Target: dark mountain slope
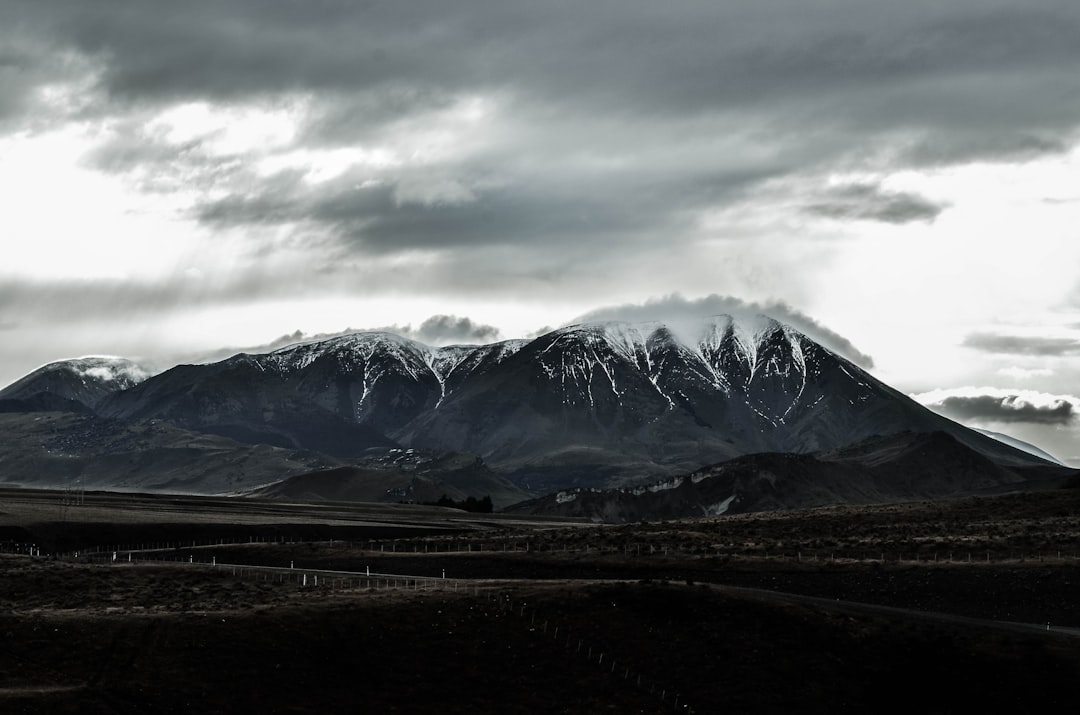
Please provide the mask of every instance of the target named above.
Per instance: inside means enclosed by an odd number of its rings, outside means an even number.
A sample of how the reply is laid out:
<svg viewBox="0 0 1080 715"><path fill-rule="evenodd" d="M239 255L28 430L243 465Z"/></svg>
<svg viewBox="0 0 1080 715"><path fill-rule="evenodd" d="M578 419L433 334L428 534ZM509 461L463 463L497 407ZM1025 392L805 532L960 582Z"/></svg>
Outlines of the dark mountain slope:
<svg viewBox="0 0 1080 715"><path fill-rule="evenodd" d="M497 509L517 503L531 496L488 468L479 458L465 454L419 452L415 450L392 450L384 456L368 458L356 465L300 474L252 492L251 496L285 499L379 502L434 502L444 496L456 501L462 501L469 497L490 497Z"/></svg>
<svg viewBox="0 0 1080 715"><path fill-rule="evenodd" d="M1072 471L1061 467L1011 468L999 465L944 432L876 436L847 448L808 454L768 453L748 455L646 486L615 490L568 490L519 505L514 510L535 514L586 517L609 522L621 522L844 504L869 504L951 497L1021 488L1046 481L1058 483Z"/></svg>
<svg viewBox="0 0 1080 715"><path fill-rule="evenodd" d="M340 346L313 356L306 350L284 356L278 353L262 356L239 355L212 365L181 365L103 402L99 409L103 414L124 419L162 418L181 426L248 442L314 450L341 457L357 456L372 448L389 448L397 445L378 426L393 425L409 396L416 397L416 388L400 396L400 364L395 360L384 360L389 376L372 395L357 395L378 367ZM385 415L373 406L383 401L390 406ZM363 412L379 418L361 419Z"/></svg>
<svg viewBox="0 0 1080 715"><path fill-rule="evenodd" d="M26 413L49 412L62 412L91 415L95 413L92 408L81 402L63 397L49 392L37 392L23 398L0 399L0 413Z"/></svg>

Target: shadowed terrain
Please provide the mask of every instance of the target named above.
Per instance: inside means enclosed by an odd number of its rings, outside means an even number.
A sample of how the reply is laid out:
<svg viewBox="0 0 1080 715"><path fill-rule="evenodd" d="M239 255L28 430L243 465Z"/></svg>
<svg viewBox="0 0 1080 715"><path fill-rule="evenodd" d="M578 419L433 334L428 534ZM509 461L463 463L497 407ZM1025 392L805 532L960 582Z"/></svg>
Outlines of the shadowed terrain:
<svg viewBox="0 0 1080 715"><path fill-rule="evenodd" d="M1080 704L1080 648L1071 628L1080 627L1075 587L1080 578L1080 492L1064 491L884 507L846 507L616 526L579 525L406 506L279 503L95 494L59 513L56 494L12 491L0 495L1 535L82 544L81 555L0 556L0 710L30 713L238 712L553 712L955 712L1006 707L1011 712L1060 711ZM7 548L27 550L28 542L11 540Z"/></svg>

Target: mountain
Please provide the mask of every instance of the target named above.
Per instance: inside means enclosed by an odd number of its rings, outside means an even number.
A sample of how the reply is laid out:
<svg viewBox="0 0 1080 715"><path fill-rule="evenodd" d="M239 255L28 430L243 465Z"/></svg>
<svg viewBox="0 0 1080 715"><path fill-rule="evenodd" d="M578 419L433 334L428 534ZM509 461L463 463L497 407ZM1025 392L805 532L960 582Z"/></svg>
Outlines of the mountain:
<svg viewBox="0 0 1080 715"><path fill-rule="evenodd" d="M589 323L561 328L533 340L434 348L389 333L362 333L288 347L263 355L241 354L214 364L178 366L99 401L98 412L117 419L163 419L185 428L283 448L316 450L340 458L362 457L374 450L409 448L478 454L488 466L536 493L576 486L625 486L658 476L684 474L707 464L760 452L806 453L839 448L874 435L942 431L1001 465L1045 464L1042 460L935 414L789 326L763 316L747 320L718 316L689 323Z"/></svg>
<svg viewBox="0 0 1080 715"><path fill-rule="evenodd" d="M75 411L86 412L85 408L93 409L105 398L118 391L127 389L141 382L150 376L150 372L130 360L116 357L84 357L51 363L35 370L0 391L0 411L15 411L20 406L27 411ZM2 407L2 403L9 403L7 410Z"/></svg>
<svg viewBox="0 0 1080 715"><path fill-rule="evenodd" d="M1060 484L1064 478L1080 472L1063 467L1007 467L999 465L944 432L922 433L906 432L894 435L876 436L845 448L807 454L773 453L746 455L673 478L631 488L607 490L585 489L566 490L513 506L511 511L529 514L587 518L612 523L693 517L842 504L873 504L954 497Z"/></svg>

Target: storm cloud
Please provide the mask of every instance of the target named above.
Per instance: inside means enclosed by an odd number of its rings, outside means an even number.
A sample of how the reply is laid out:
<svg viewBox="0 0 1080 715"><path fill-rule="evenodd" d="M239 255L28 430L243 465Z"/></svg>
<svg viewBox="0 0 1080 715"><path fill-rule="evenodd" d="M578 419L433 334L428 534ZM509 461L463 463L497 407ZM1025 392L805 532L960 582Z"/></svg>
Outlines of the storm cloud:
<svg viewBox="0 0 1080 715"><path fill-rule="evenodd" d="M936 406L943 412L961 420L972 420L1006 422L1030 422L1048 424L1067 424L1075 417L1075 407L1073 403L1063 400L1056 400L1052 404L1041 406L1032 404L1016 396L997 397L991 396L974 396L970 397L948 397Z"/></svg>
<svg viewBox="0 0 1080 715"><path fill-rule="evenodd" d="M432 316L422 321L415 327L410 324L400 325L396 324L376 327L369 327L359 331L345 331L348 332L386 332L405 337L430 346L437 347L458 344L487 344L499 340L501 336L498 328L475 321L468 317L441 314Z"/></svg>
<svg viewBox="0 0 1080 715"><path fill-rule="evenodd" d="M348 98L369 92L392 98L391 117L434 106L464 89L527 88L531 96L596 109L636 108L637 112L674 114L744 106L755 101L802 101L824 109L832 93L865 91L872 97L883 81L902 91L861 105L849 94L845 114L883 123L888 112L903 121L919 115L943 124L993 124L985 106L1004 107L1021 90L1010 82L1018 71L1068 77L1067 67L1080 57L1075 41L1078 18L1070 2L1041 2L1019 8L960 1L942 11L937 4L914 2L899 6L855 2L737 3L678 2L663 8L637 0L590 3L587 7L483 0L465 0L449 8L442 2L381 3L293 2L282 0L194 0L181 6L124 0L34 2L30 0L5 0L22 36L45 40L99 62L101 86L111 98L141 103L197 96L225 101L296 90L344 93ZM1039 117L1046 124L1062 120L1047 107L1015 105L1008 118ZM999 77L993 88L961 82L974 77ZM350 132L368 131L372 115L365 111ZM928 106L908 104L915 96L937 100ZM978 97L984 106L963 106Z"/></svg>
<svg viewBox="0 0 1080 715"><path fill-rule="evenodd" d="M914 396L917 401L947 416L962 422L989 423L1025 423L1062 426L1073 423L1077 415L1078 400L1074 397L1053 395L1028 391L1011 391L992 388L963 388L951 390L942 390Z"/></svg>
<svg viewBox="0 0 1080 715"><path fill-rule="evenodd" d="M416 331L421 340L438 345L450 343L486 343L495 341L499 336L499 330L493 326L479 324L466 317L461 317L450 315L433 316L422 322Z"/></svg>
<svg viewBox="0 0 1080 715"><path fill-rule="evenodd" d="M808 213L836 219L856 219L871 220L894 224L903 224L915 221L933 221L946 207L909 192L891 192L883 190L879 186L863 184L855 184L834 189L826 193L821 202L809 205L806 209Z"/></svg>
<svg viewBox="0 0 1080 715"><path fill-rule="evenodd" d="M1080 340L1069 338L1007 335L987 333L973 333L966 336L962 344L967 347L986 352L1029 356L1056 357L1080 354Z"/></svg>
<svg viewBox="0 0 1080 715"><path fill-rule="evenodd" d="M0 60L5 116L35 116L35 87L79 88L79 101L52 102L51 116L101 121L101 144L85 158L89 167L126 176L144 191L194 190L192 215L210 227L303 227L332 237L350 254L397 252L460 244L516 246L526 255L537 241L573 243L598 253L663 238L671 246L691 246L699 215L743 202L765 183L854 169L867 170L1061 153L1080 125L1079 14L1072 3L1043 2L1021 10L961 1L930 13L928 3L679 3L667 8L636 0L573 6L479 0L456 3L298 3L281 0L196 0L179 7L162 2L5 0L18 25L4 30L11 47ZM935 220L944 205L909 191L887 191L871 181L830 189L803 209L811 216L898 224ZM194 101L223 116L254 110L287 116L292 125L279 142L237 150L222 145L222 128L177 138L155 116ZM355 152L333 176L315 182L299 154Z"/></svg>

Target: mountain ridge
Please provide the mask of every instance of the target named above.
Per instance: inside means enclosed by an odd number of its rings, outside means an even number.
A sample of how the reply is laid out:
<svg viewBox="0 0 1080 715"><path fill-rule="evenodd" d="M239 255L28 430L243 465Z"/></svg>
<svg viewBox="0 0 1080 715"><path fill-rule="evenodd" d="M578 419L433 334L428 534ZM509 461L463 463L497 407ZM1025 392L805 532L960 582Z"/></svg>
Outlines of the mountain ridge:
<svg viewBox="0 0 1080 715"><path fill-rule="evenodd" d="M219 362L177 366L96 399L93 410L105 418L128 421L165 420L181 428L279 448L319 452L338 460L358 460L396 448L471 454L527 492L544 493L575 487L621 487L686 473L744 455L773 452L800 454L837 449L877 434L942 431L1001 465L1038 465L1045 461L937 415L792 327L764 315L746 319L722 314L698 321L600 322L568 325L530 340L434 347L387 332L364 332L295 344L260 354L240 353Z"/></svg>
<svg viewBox="0 0 1080 715"><path fill-rule="evenodd" d="M389 333L362 333L289 346L261 355L241 354L210 365L176 367L105 399L99 409L112 418L166 418L188 428L297 448L317 449L339 457L355 456L370 448L413 447L478 454L491 466L541 490L594 481L621 482L680 472L747 453L768 451L805 452L838 447L875 433L944 430L998 460L1026 463L1036 458L940 417L790 327L763 315L748 321L716 316L702 321L677 324L600 322L566 326L529 341L435 348Z"/></svg>
<svg viewBox="0 0 1080 715"><path fill-rule="evenodd" d="M1063 479L1080 472L1066 467L1003 467L943 432L921 433L905 432L886 436L877 435L840 449L802 454L766 453L745 455L683 475L633 487L610 489L577 488L546 495L513 506L510 511L535 515L584 518L611 523L624 523L647 519L676 519L782 509L823 507L841 504L864 505L990 494L1019 489L1060 487Z"/></svg>

